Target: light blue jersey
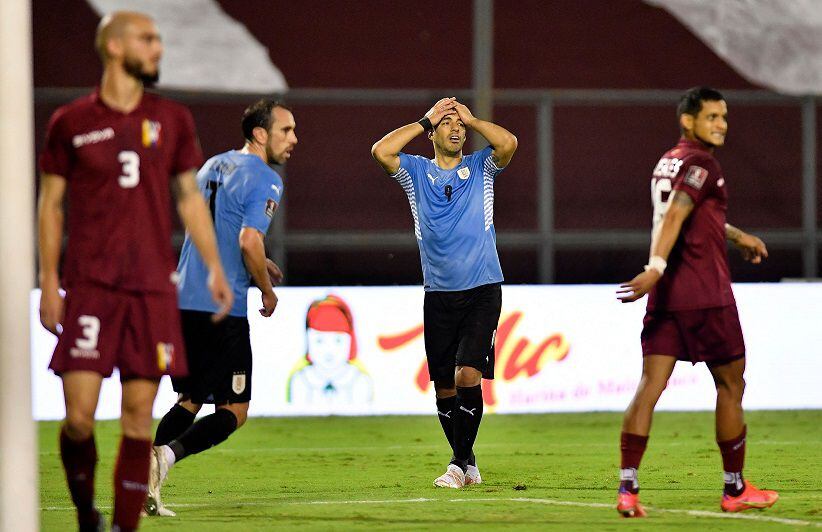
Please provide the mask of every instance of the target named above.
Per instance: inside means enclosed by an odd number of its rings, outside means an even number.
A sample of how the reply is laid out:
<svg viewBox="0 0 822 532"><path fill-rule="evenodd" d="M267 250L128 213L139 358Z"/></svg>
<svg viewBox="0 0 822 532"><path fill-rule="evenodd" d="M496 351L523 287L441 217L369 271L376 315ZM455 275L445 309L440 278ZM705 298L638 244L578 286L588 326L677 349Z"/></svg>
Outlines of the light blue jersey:
<svg viewBox="0 0 822 532"><path fill-rule="evenodd" d="M393 176L405 190L410 204L416 238L419 246L425 291L456 291L504 281L496 248L496 238L493 222L494 180L501 171L493 162L491 146L482 150L463 157L461 163L449 171L438 167L433 160L424 157L400 153L400 168Z"/></svg>
<svg viewBox="0 0 822 532"><path fill-rule="evenodd" d="M198 185L210 208L215 227L218 246L226 277L233 290L235 302L229 314L238 317L247 317L247 292L252 280L245 266L239 243L239 235L242 227L250 227L265 234L281 199L283 191L283 183L281 177L257 156L234 151L230 151L215 156L208 160L197 174ZM217 307L206 288L208 270L200 254L187 233L178 266L179 280L179 308L189 310L215 312Z"/></svg>

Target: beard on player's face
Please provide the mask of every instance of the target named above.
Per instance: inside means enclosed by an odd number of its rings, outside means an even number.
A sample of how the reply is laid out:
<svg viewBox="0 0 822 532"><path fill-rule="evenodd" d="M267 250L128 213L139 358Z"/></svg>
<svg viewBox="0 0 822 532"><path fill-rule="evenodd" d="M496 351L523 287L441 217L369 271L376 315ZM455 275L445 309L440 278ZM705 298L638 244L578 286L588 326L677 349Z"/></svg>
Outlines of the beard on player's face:
<svg viewBox="0 0 822 532"><path fill-rule="evenodd" d="M455 157L461 154L466 139L463 135L458 142L454 142L450 139L450 135L446 136L444 139L440 137L436 137L437 133L436 132L432 135L432 139L439 152L448 157Z"/></svg>
<svg viewBox="0 0 822 532"><path fill-rule="evenodd" d="M282 153L278 155L274 151L269 142L266 146L266 152L267 164L271 165L274 164L282 165L285 161Z"/></svg>
<svg viewBox="0 0 822 532"><path fill-rule="evenodd" d="M144 86L151 87L159 80L159 68L155 68L154 72L149 72L141 61L135 58L126 57L124 60L124 69L128 74L142 82Z"/></svg>

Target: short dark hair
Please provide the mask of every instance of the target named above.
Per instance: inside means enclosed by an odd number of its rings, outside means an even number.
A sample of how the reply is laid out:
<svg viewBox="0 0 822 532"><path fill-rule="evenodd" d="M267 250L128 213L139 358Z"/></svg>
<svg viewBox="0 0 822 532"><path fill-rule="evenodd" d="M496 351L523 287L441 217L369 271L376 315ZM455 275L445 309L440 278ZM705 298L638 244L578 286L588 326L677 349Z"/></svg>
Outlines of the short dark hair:
<svg viewBox="0 0 822 532"><path fill-rule="evenodd" d="M272 124L272 111L275 107L279 107L288 111L292 110L280 100L275 98L262 98L246 108L243 114L241 124L244 138L249 141L253 141L253 128L260 127L269 132Z"/></svg>
<svg viewBox="0 0 822 532"><path fill-rule="evenodd" d="M725 99L720 92L712 88L703 86L700 86L691 88L684 93L680 99L677 109L677 118L681 117L684 113L696 117L701 110L703 101L721 101Z"/></svg>

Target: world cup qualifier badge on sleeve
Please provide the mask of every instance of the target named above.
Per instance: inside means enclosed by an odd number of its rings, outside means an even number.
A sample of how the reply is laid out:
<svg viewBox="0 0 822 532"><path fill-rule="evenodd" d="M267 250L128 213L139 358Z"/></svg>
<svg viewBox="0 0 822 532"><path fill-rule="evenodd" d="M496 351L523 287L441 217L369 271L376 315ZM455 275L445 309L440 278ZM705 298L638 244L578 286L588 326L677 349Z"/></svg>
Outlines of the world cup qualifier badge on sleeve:
<svg viewBox="0 0 822 532"><path fill-rule="evenodd" d="M700 190L704 184L708 176L708 171L701 167L693 165L689 168L684 178L684 184L692 187L698 190Z"/></svg>
<svg viewBox="0 0 822 532"><path fill-rule="evenodd" d="M276 211L279 204L272 198L268 198L266 202L265 210L265 214L267 217L272 218Z"/></svg>

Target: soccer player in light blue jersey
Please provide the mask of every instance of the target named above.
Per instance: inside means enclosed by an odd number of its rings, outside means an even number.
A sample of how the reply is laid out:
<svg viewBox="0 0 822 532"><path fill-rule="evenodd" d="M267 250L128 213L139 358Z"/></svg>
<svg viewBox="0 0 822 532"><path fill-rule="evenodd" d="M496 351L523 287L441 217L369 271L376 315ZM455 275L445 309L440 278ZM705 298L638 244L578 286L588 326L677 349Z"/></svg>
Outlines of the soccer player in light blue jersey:
<svg viewBox="0 0 822 532"><path fill-rule="evenodd" d="M156 432L146 511L152 515L174 515L161 502L160 488L171 466L188 456L204 451L224 441L245 422L250 401L252 360L247 313L247 292L252 283L262 290L261 316L270 317L278 302L272 284L282 281L282 272L265 255L264 236L281 200L283 189L283 180L269 165L274 163L285 164L297 142L294 117L290 110L277 100L262 99L246 109L241 122L245 143L242 149L225 152L210 158L197 174L198 185L210 207L215 227L220 255L233 290L235 302L226 319L216 324L209 316L214 312L214 304L202 289L209 272L187 235L182 250L179 265L179 302L189 369L189 377L171 379L179 400L161 420ZM195 416L204 403L215 404L215 412L194 423Z"/></svg>
<svg viewBox="0 0 822 532"><path fill-rule="evenodd" d="M501 285L503 277L497 253L493 216L495 178L510 161L517 147L517 138L504 128L475 117L468 108L453 98L443 98L434 105L420 121L403 126L387 134L372 147L372 154L381 167L403 187L409 201L420 253L424 282L424 338L430 378L434 383L439 421L454 453L445 473L433 481L435 486L457 488L482 482L473 450L483 411L481 378L493 379L494 340L501 309ZM424 132L433 143L434 155L432 159L400 152L408 143ZM490 146L468 155L462 152L468 128L484 136Z"/></svg>

